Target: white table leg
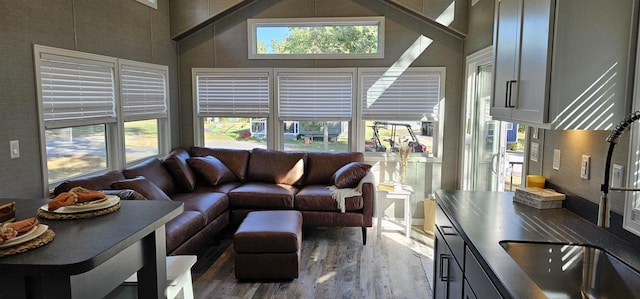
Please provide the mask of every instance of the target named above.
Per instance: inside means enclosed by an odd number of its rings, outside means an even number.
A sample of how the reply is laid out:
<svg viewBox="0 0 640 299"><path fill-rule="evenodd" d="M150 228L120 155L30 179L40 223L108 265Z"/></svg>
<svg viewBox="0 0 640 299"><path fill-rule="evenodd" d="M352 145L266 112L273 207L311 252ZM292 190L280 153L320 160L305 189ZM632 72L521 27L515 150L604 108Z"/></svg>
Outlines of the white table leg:
<svg viewBox="0 0 640 299"><path fill-rule="evenodd" d="M411 196L406 196L404 200L404 214L406 227L405 228L405 235L408 239L410 237L411 229L411 215L410 211L411 201Z"/></svg>
<svg viewBox="0 0 640 299"><path fill-rule="evenodd" d="M376 201L375 205L377 222L377 237L379 238L381 237L382 227L382 218L383 210L381 206L380 205L380 200L383 195L386 199L386 192L383 192L377 191L376 197Z"/></svg>

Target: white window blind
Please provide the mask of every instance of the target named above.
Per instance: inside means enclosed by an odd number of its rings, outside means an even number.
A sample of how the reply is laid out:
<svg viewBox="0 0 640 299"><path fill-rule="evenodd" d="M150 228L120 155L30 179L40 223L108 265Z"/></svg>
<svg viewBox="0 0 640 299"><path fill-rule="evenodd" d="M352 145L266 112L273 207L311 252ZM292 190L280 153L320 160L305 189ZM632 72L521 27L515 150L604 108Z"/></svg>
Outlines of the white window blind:
<svg viewBox="0 0 640 299"><path fill-rule="evenodd" d="M226 116L249 117L267 117L269 114L269 73L217 72L208 72L206 73L196 73L196 85L197 113L199 117L215 117Z"/></svg>
<svg viewBox="0 0 640 299"><path fill-rule="evenodd" d="M401 72L397 72L381 70L377 71L366 70L361 73L362 107L362 118L366 120L390 120L413 121L421 119L424 115L437 115L440 100L442 73L439 71L410 68Z"/></svg>
<svg viewBox="0 0 640 299"><path fill-rule="evenodd" d="M167 72L162 65L157 68L144 67L127 64L120 64L120 72L123 116L125 121L132 121L149 119L168 118L167 99Z"/></svg>
<svg viewBox="0 0 640 299"><path fill-rule="evenodd" d="M284 72L277 74L279 113L279 120L337 120L350 121L352 117L353 81L353 73L327 72Z"/></svg>
<svg viewBox="0 0 640 299"><path fill-rule="evenodd" d="M46 129L85 125L91 125L114 122L116 121L115 103L115 63L57 55L45 53L41 53L39 66L42 98L42 108Z"/></svg>

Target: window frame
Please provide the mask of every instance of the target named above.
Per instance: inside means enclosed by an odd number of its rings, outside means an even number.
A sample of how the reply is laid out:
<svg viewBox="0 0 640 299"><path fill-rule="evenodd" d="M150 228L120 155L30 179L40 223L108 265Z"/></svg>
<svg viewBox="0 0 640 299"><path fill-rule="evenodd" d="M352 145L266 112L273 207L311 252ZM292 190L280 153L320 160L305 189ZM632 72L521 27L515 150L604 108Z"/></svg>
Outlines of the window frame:
<svg viewBox="0 0 640 299"><path fill-rule="evenodd" d="M248 43L248 59L380 59L384 58L385 34L385 16L369 16L367 17L330 17L308 18L259 18L247 19ZM325 25L342 25L351 26L374 25L378 25L378 53L372 53L316 54L257 54L257 27L273 27L280 26L284 27L291 26L305 26L309 27L316 26L322 26Z"/></svg>
<svg viewBox="0 0 640 299"><path fill-rule="evenodd" d="M356 107L358 82L357 79L357 68L275 68L273 74L274 78L273 99L273 104L275 112L273 117L277 124L275 128L274 135L275 141L279 149L283 151L285 138L284 137L285 132L284 127L285 121L317 120L326 121L347 121L349 126L348 145L348 150L353 150L354 132L357 130L354 128ZM280 74L292 74L299 73L303 75L328 73L333 74L350 74L351 78L351 101L350 105L351 113L347 120L343 117L331 118L318 118L311 119L303 117L293 117L295 116L282 117L280 109L280 89L279 91Z"/></svg>
<svg viewBox="0 0 640 299"><path fill-rule="evenodd" d="M274 123L273 90L273 68L192 68L192 101L194 145L199 146L205 146L204 133L204 117L199 116L198 85L198 75L202 73L236 73L245 75L258 74L262 74L266 73L268 77L268 115L256 115L252 116L248 115L227 115L205 116L208 117L235 117L258 118L266 118L267 146L267 148L271 148L274 143L273 134L269 134L269 132L273 132Z"/></svg>
<svg viewBox="0 0 640 299"><path fill-rule="evenodd" d="M122 135L123 157L126 166L134 165L154 156L147 156L132 160L127 163L126 150L126 146L124 124L127 122L153 119L157 120L158 148L158 155L169 152L171 147L170 142L170 118L169 116L171 111L169 103L169 70L167 66L123 59L118 59L118 75L120 102L120 109L119 114L122 120L119 124ZM124 88L122 70L127 66L136 69L154 72L163 75L164 81L164 93L165 115L160 116L154 115L150 117L142 116L138 116L131 120L126 120L126 116L124 110Z"/></svg>
<svg viewBox="0 0 640 299"><path fill-rule="evenodd" d="M170 96L169 89L168 66L145 63L90 53L46 46L34 44L33 48L34 58L34 65L39 127L41 161L43 186L47 186L44 191L44 196L48 196L51 190L58 184L66 179L105 173L112 170L123 169L128 166L138 163L144 159L137 160L127 163L125 155L124 130L124 118L122 110L122 95L120 69L121 64L132 64L163 69L166 73L165 80L165 88L167 108L167 117L163 124L158 123L158 157L167 154L170 148L170 129L169 114L170 110L169 100ZM114 88L115 121L93 123L105 126L106 157L107 163L105 169L99 169L49 182L48 158L47 154L45 133L47 129L45 123L43 100L42 77L40 69L42 64L41 59L42 54L67 57L71 59L92 60L113 65L112 80ZM88 124L80 124L74 123L67 126L58 126L62 128L70 128Z"/></svg>
<svg viewBox="0 0 640 299"><path fill-rule="evenodd" d="M375 67L358 68L358 96L356 100L357 118L357 138L355 142L355 150L361 152L365 152L364 143L365 137L365 121L370 119L364 117L363 108L367 91L363 87L363 75L367 73L386 71L403 73L408 71L411 72L429 72L438 73L440 77L438 106L437 115L437 120L439 123L435 132L435 139L433 153L433 157L442 157L444 125L444 117L446 93L445 85L446 79L446 67L410 67L402 69L392 69L392 67L385 68ZM387 120L394 120L392 119L384 119Z"/></svg>

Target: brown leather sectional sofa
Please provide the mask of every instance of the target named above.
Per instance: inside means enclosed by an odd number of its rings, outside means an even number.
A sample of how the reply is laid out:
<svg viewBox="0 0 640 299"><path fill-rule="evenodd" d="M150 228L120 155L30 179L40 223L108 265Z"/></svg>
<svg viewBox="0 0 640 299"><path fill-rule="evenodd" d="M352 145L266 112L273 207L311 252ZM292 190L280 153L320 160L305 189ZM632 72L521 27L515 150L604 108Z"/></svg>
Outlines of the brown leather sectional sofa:
<svg viewBox="0 0 640 299"><path fill-rule="evenodd" d="M184 212L166 224L166 235L167 251L168 255L195 254L200 247L215 240L225 227L239 225L248 213L255 210L298 210L303 214L303 226L335 226L362 227L363 243L366 244L366 228L372 226L374 186L369 182L359 184L360 180L368 173L370 166L363 163L364 155L358 152L337 153L331 152L287 152L262 149L244 150L216 148L193 147L188 151L181 148L176 149L162 159L151 159L123 171L113 171L100 175L67 180L55 188L54 196L77 186L98 190L114 189L128 199L175 200L184 202ZM345 198L345 213L341 212L327 187L333 185L343 188L359 187L362 195Z"/></svg>

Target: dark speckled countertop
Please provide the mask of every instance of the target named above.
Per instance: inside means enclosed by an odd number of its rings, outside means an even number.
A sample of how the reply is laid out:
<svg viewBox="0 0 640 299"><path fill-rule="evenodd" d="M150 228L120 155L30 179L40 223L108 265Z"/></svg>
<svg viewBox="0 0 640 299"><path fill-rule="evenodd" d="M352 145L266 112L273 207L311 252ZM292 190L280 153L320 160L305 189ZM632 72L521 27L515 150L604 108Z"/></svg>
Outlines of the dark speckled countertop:
<svg viewBox="0 0 640 299"><path fill-rule="evenodd" d="M505 297L520 298L545 298L544 294L507 253L498 242L506 240L587 244L602 248L636 269L640 269L640 249L634 249L630 244L588 221L565 209L554 209L540 210L512 201L513 192L493 192L441 190L436 192L437 202L451 220L473 253L480 258L480 262L496 286Z"/></svg>

